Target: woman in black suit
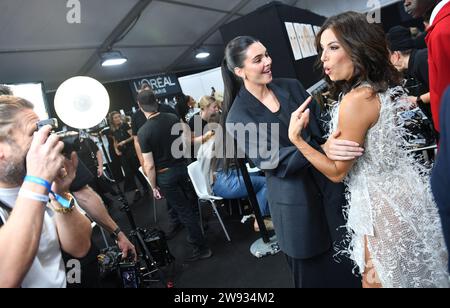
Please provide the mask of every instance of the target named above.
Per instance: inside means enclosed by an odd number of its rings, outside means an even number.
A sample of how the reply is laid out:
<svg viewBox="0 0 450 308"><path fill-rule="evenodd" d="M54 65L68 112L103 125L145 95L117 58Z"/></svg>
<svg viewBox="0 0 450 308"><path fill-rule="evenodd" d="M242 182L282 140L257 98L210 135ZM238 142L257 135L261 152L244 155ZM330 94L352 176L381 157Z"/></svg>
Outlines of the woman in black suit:
<svg viewBox="0 0 450 308"><path fill-rule="evenodd" d="M351 265L343 258L338 264L334 259L334 244L340 244L343 239L339 227L345 225L342 209L345 204L344 185L332 183L313 167L289 140L288 131L291 115L309 95L297 80L289 79L273 79L271 69L272 61L265 47L256 39L249 37L237 37L227 45L222 70L225 86L223 110L225 122L223 124L229 134L235 138L239 149L244 151L249 159L267 174L268 198L276 234L282 251L286 254L293 278L296 287L360 287L360 281L352 275ZM304 132L304 136L314 148L322 150L322 146L328 150L330 146L335 150L328 153L334 159L349 160L362 155L362 151L357 144L332 138L326 144L318 118L320 114L319 106L313 102L310 107L312 116L308 127ZM248 128L254 127L257 132L249 132L250 138L239 138L240 130L234 126L241 123ZM224 168L232 161L227 158ZM269 157L267 148L273 154Z"/></svg>

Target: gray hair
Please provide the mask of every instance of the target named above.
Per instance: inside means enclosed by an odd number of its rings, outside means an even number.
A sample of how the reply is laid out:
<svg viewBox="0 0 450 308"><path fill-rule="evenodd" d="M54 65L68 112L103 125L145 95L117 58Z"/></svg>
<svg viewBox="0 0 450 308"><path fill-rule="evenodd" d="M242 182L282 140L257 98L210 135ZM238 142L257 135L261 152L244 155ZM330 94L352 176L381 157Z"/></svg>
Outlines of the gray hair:
<svg viewBox="0 0 450 308"><path fill-rule="evenodd" d="M0 141L9 140L8 136L11 134L12 129L16 128L18 123L21 123L15 120L18 113L25 109L32 109L34 108L33 104L26 100L18 97L8 95L0 96Z"/></svg>

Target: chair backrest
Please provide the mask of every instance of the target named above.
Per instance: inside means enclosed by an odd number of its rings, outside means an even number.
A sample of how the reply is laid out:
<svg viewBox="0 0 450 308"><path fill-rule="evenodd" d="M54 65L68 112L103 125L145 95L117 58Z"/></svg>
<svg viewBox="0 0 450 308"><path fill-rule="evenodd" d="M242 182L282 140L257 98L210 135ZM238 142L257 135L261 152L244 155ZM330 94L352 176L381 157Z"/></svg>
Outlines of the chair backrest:
<svg viewBox="0 0 450 308"><path fill-rule="evenodd" d="M195 161L188 166L188 173L190 177L192 183L197 194L200 199L210 199L211 196L209 195L207 187L206 180L204 177L204 175L201 170L201 166L199 161Z"/></svg>

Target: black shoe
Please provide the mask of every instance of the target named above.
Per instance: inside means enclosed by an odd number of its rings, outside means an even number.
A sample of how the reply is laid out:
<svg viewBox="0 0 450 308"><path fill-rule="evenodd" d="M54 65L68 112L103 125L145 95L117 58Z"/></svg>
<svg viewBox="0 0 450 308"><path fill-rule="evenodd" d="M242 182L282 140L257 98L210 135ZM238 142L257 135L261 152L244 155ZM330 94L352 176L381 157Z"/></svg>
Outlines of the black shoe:
<svg viewBox="0 0 450 308"><path fill-rule="evenodd" d="M165 233L166 240L170 240L174 238L183 228L184 226L181 224L177 224L175 225L171 225Z"/></svg>
<svg viewBox="0 0 450 308"><path fill-rule="evenodd" d="M193 251L192 255L184 259L186 263L187 262L192 262L196 261L210 258L213 254L210 248L205 248L201 250L197 248Z"/></svg>

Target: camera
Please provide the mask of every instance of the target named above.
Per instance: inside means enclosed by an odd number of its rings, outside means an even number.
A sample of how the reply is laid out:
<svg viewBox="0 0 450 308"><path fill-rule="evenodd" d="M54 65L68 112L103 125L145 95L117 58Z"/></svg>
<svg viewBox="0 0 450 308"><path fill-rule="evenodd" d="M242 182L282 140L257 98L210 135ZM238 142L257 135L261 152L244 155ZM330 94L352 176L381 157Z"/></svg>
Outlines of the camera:
<svg viewBox="0 0 450 308"><path fill-rule="evenodd" d="M399 118L399 124L405 128L405 134L404 138L407 142L409 146L413 148L430 146L436 143L435 134L433 128L432 123L421 110L420 108L415 108L415 109L402 112L398 114Z"/></svg>
<svg viewBox="0 0 450 308"><path fill-rule="evenodd" d="M121 262L119 265L119 271L122 282L123 289L124 288L133 288L135 289L140 287L140 279L139 270L137 267L136 263L132 262Z"/></svg>
<svg viewBox="0 0 450 308"><path fill-rule="evenodd" d="M58 130L58 122L56 118L51 118L51 119L39 121L37 124L37 129L39 130L46 125L50 125L52 128L52 135L54 132L64 144L64 148L62 152L65 156L69 156L73 152L78 152L80 149L80 137L78 132L71 131L65 132L59 132L55 133L56 128Z"/></svg>
<svg viewBox="0 0 450 308"><path fill-rule="evenodd" d="M112 246L101 251L100 255L97 256L97 259L100 272L100 275L103 280L109 280L120 281L120 287L127 288L137 288L141 287L141 283L140 272L139 267L137 263L133 261L134 256L130 255L127 259L123 260L122 258L123 256L120 250L117 246Z"/></svg>

